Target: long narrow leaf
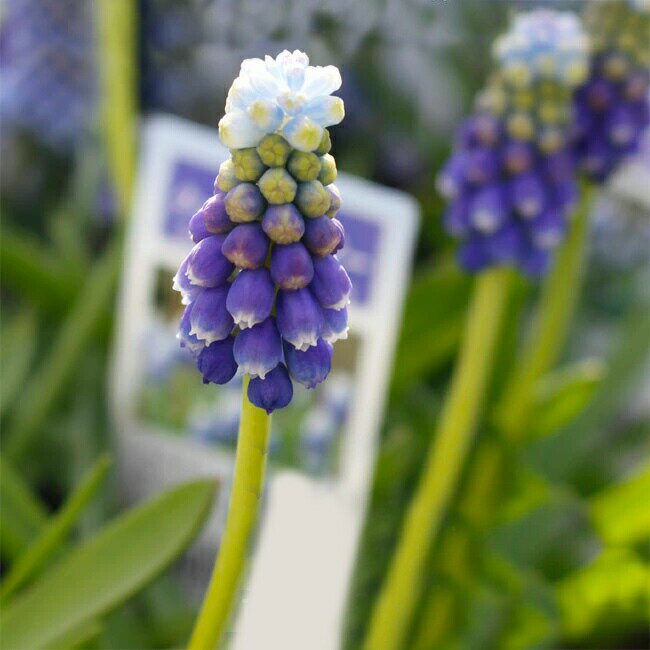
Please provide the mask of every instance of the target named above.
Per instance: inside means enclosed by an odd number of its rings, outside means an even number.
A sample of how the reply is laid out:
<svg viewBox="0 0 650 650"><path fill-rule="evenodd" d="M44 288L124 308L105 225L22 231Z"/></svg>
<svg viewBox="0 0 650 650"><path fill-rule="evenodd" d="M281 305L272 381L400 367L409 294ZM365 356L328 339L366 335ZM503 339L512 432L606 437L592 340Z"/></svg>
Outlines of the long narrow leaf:
<svg viewBox="0 0 650 650"><path fill-rule="evenodd" d="M589 508L594 525L598 531L601 538L610 546L631 545L650 538L650 509L648 505L650 501L650 471L646 467L643 471L621 483L610 486L590 499Z"/></svg>
<svg viewBox="0 0 650 650"><path fill-rule="evenodd" d="M2 415L10 405L23 387L36 351L36 323L34 314L31 309L25 309L20 312L3 327L0 343L0 354L2 361L0 365L0 415Z"/></svg>
<svg viewBox="0 0 650 650"><path fill-rule="evenodd" d="M49 410L72 376L88 342L102 324L102 319L111 300L118 270L119 259L117 246L113 246L95 266L75 304L59 331L50 351L45 357L24 390L8 432L7 453L11 459L20 457L28 448L33 437L44 422Z"/></svg>
<svg viewBox="0 0 650 650"><path fill-rule="evenodd" d="M71 552L14 601L5 608L0 626L0 642L3 648L27 648L34 650L51 646L54 641L112 609L142 587L165 568L192 540L209 512L216 486L212 480L201 480L173 488L114 520L94 538Z"/></svg>
<svg viewBox="0 0 650 650"><path fill-rule="evenodd" d="M6 460L0 457L0 532L2 547L2 554L5 559L14 559L38 533L47 520L47 511L22 478L11 466Z"/></svg>
<svg viewBox="0 0 650 650"><path fill-rule="evenodd" d="M5 223L2 228L2 238L0 238L0 273L4 285L23 297L27 297L49 312L59 313L63 312L77 290L76 282L61 263L55 259L51 251L31 236Z"/></svg>
<svg viewBox="0 0 650 650"><path fill-rule="evenodd" d="M97 461L81 482L78 488L71 496L58 513L50 519L40 535L16 561L6 578L2 583L0 603L4 603L16 590L36 575L46 562L65 540L77 520L79 515L96 493L103 483L112 462L110 456L106 455Z"/></svg>

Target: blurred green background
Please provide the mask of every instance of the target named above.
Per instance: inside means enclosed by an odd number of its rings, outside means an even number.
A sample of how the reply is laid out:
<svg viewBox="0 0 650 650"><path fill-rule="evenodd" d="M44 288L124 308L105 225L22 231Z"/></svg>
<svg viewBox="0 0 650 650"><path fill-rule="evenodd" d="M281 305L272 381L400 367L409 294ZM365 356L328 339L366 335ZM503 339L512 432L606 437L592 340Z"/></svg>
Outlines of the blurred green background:
<svg viewBox="0 0 650 650"><path fill-rule="evenodd" d="M125 514L111 458L114 434L109 423L107 377L123 248L136 163L139 119L160 110L215 127L241 59L300 47L318 63L334 63L342 69L347 119L332 131L338 168L414 194L422 208L421 232L396 355L369 510L358 554L342 638L345 649L358 648L433 432L458 342L472 281L453 265L452 242L441 232L441 204L433 178L449 152L453 133L490 71L490 46L513 10L545 5L580 10L583 3L458 0L361 1L217 0L10 0L0 8L1 287L2 299L0 414L2 421L1 519L2 601L8 605L20 647L173 648L185 643L194 613L180 583L176 563L205 516L214 488L208 481L191 484ZM516 450L500 442L486 419L451 510L430 559L427 582L407 644L412 649L648 648L648 598L650 579L650 474L648 468L648 257L650 234L647 208L604 188L592 203L586 278L561 365L539 382L530 438ZM512 299L491 391L498 397L517 350L526 336L537 287L520 279ZM53 612L38 608L99 563L111 568ZM493 477L480 470L491 453L505 457L507 471ZM152 529L170 531L168 547L151 556ZM498 486L487 503L479 496L485 483ZM80 556L78 544L92 539L90 550ZM32 582L31 601L19 601ZM126 544L134 553L117 552Z"/></svg>

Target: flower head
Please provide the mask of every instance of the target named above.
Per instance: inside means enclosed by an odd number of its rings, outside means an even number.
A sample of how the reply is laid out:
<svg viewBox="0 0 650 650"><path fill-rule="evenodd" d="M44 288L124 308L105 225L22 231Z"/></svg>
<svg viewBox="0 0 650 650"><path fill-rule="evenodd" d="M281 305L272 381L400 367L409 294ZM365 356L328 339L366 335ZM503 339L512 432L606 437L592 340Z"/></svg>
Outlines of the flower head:
<svg viewBox="0 0 650 650"><path fill-rule="evenodd" d="M516 16L511 29L495 42L495 55L504 78L514 86L525 87L541 81L550 81L563 85L570 85L581 82L586 73L586 55L588 48L588 41L581 27L578 17L572 13L547 10L538 10Z"/></svg>
<svg viewBox="0 0 650 650"><path fill-rule="evenodd" d="M478 98L476 113L461 125L455 149L438 178L438 189L449 201L444 216L444 225L450 235L461 239L458 256L460 264L469 272L478 272L493 265L514 265L530 276L541 276L550 264L552 250L562 241L575 194L575 163L569 135L572 90L584 79L586 72L586 41L576 17L572 14L540 10L516 18L510 31L496 42L495 53L499 66L488 87Z"/></svg>
<svg viewBox="0 0 650 650"><path fill-rule="evenodd" d="M325 380L330 370L334 341L347 338L351 281L335 254L344 246L344 227L335 217L341 205L340 193L333 183L338 173L326 127L343 119L343 102L329 94L341 85L337 68L310 68L306 54L284 52L276 58L246 60L231 89L220 129L222 141L231 148L231 157L220 166L213 195L189 221L189 233L195 245L174 276L174 289L180 291L186 308L179 326L178 339L195 357L205 383L227 384L238 369L250 375L247 397L255 405L269 412L287 405L293 397L293 379L311 388Z"/></svg>
<svg viewBox="0 0 650 650"><path fill-rule="evenodd" d="M284 50L275 59L267 55L264 60L256 58L248 59L242 62L240 72L230 88L226 104L226 113L219 123L220 139L226 147L238 149L258 146L266 135L280 133L295 150L309 152L319 149L326 127L340 123L344 116L344 105L340 98L330 95L341 87L341 75L335 66L310 66L308 55L298 50L291 52ZM273 155L271 142L259 154L266 153L269 160Z"/></svg>
<svg viewBox="0 0 650 650"><path fill-rule="evenodd" d="M648 70L650 59L647 34L650 27L650 5L645 4L610 1L589 4L585 12L585 22L593 44L589 79L576 91L574 105L576 118L574 131L575 151L582 169L590 178L600 182L605 181L623 159L638 148L642 133L649 122L648 92L650 77Z"/></svg>

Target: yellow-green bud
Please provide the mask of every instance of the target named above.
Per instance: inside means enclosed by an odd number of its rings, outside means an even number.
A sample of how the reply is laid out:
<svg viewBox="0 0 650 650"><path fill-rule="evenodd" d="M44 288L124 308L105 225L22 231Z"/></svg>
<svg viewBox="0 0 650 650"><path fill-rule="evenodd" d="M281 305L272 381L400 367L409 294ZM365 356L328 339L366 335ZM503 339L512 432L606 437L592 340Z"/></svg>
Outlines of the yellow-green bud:
<svg viewBox="0 0 650 650"><path fill-rule="evenodd" d="M248 148L235 151L232 157L236 177L241 181L257 181L265 170L266 168L255 148Z"/></svg>
<svg viewBox="0 0 650 650"><path fill-rule="evenodd" d="M318 157L313 153L308 153L295 150L290 156L287 164L287 168L293 177L298 181L305 182L317 179L321 169L321 163Z"/></svg>
<svg viewBox="0 0 650 650"><path fill-rule="evenodd" d="M314 218L324 215L330 209L330 195L319 180L315 180L299 184L295 199L296 205L305 217Z"/></svg>
<svg viewBox="0 0 650 650"><path fill-rule="evenodd" d="M319 144L314 153L320 156L325 154L329 152L331 148L331 140L329 132L326 128Z"/></svg>
<svg viewBox="0 0 650 650"><path fill-rule="evenodd" d="M237 178L235 172L235 167L232 159L228 159L221 164L219 169L219 173L216 180L216 184L218 188L225 192L228 192L241 182Z"/></svg>
<svg viewBox="0 0 650 650"><path fill-rule="evenodd" d="M324 185L328 185L334 182L337 177L337 169L335 160L333 156L329 154L325 154L320 158L321 166L320 172L317 179Z"/></svg>
<svg viewBox="0 0 650 650"><path fill-rule="evenodd" d="M281 136L277 134L269 134L264 137L257 146L257 151L263 163L269 167L284 167L291 152L292 148L288 142Z"/></svg>
<svg viewBox="0 0 650 650"><path fill-rule="evenodd" d="M276 167L267 170L259 180L258 185L262 194L269 204L275 204L292 203L296 195L297 183L287 170L283 168Z"/></svg>

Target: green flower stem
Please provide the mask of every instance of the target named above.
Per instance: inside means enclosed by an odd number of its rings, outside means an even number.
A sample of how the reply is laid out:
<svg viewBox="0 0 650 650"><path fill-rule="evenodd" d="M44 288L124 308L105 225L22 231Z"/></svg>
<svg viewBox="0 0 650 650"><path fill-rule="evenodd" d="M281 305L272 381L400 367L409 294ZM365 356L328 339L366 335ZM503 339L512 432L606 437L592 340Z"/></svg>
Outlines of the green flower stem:
<svg viewBox="0 0 650 650"><path fill-rule="evenodd" d="M232 490L228 512L227 522L210 582L188 646L189 650L213 650L221 637L229 616L245 563L250 535L257 520L257 514L263 486L269 439L271 418L262 410L252 405L247 398L248 376L246 376L243 387L242 406Z"/></svg>
<svg viewBox="0 0 650 650"><path fill-rule="evenodd" d="M495 347L511 283L511 271L504 269L495 269L484 272L477 280L467 318L459 359L441 415L437 433L431 446L415 493L405 517L398 545L387 574L386 580L374 608L364 646L365 650L397 650L403 647L403 641L421 589L421 580L430 548L456 487L479 417L491 371Z"/></svg>
<svg viewBox="0 0 650 650"><path fill-rule="evenodd" d="M585 256L585 245L592 191L590 187L584 186L582 190L582 199L573 221L567 238L559 251L553 268L543 284L531 338L507 384L495 413L497 423L505 440L512 442L521 440L526 434L526 421L533 402L535 383L554 366L564 346L580 292Z"/></svg>
<svg viewBox="0 0 650 650"><path fill-rule="evenodd" d="M543 285L535 319L534 334L511 375L495 410L496 419L501 428L503 439L508 442L521 441L525 433L525 425L532 404L535 384L540 377L554 366L564 346L580 289L583 273L586 235L593 192L592 188L585 185L582 189L582 198L567 238L558 252L554 267ZM505 458L494 440L487 439L481 443L474 461L470 467L467 483L469 490L461 504L463 515L474 527L483 530L490 524L501 482L499 478L505 471ZM429 595L415 636L417 648L434 645L449 632L453 623L454 610L445 600L445 593L434 585ZM427 620L437 612L435 632ZM464 562L468 565L472 561L467 555Z"/></svg>

